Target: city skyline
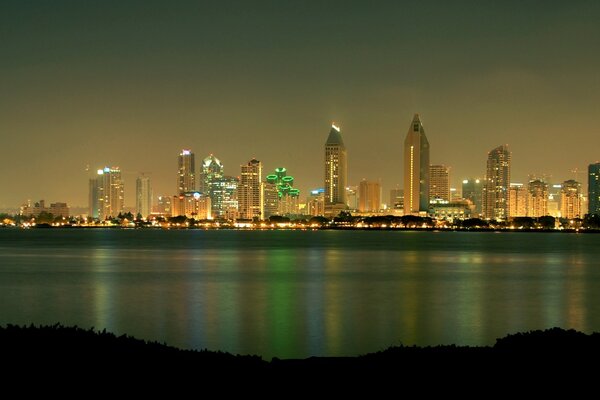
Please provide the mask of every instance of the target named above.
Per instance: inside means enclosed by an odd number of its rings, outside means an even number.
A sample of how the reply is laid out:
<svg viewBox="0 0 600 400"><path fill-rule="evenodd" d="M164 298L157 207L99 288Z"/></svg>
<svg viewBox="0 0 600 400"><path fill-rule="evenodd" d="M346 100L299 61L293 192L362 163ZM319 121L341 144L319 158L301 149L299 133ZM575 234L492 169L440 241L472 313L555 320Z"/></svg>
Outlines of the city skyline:
<svg viewBox="0 0 600 400"><path fill-rule="evenodd" d="M323 127L331 121L340 123L349 152L348 184L357 185L363 179L381 181L384 193L402 183L401 149L406 118L418 111L424 119L432 146L430 162L452 167L451 186L458 188L462 179L485 176L484 153L499 143L508 143L513 153L512 177L515 182L526 182L528 174L552 176L552 183L574 179L586 185L586 166L599 160L593 141L600 121L595 109L600 99L600 56L591 51L599 34L600 5L583 2L543 5L516 3L481 5L464 2L410 5L383 2L376 8L353 2L293 5L270 4L257 10L249 5L204 7L186 2L166 8L160 2L146 1L143 14L133 3L67 4L58 0L51 5L35 2L6 4L0 17L4 37L0 47L0 132L3 148L9 149L0 162L0 178L11 185L0 193L0 208L14 209L29 199L46 199L86 207L88 192L80 183L105 165L121 166L124 184L132 188L139 171L149 171L155 193L172 193L172 158L167 155L190 147L199 157L214 153L231 172L251 156L263 161L266 171L284 165L293 170L302 194L321 185ZM423 22L410 27L396 22L412 15L423 15ZM135 190L126 190L125 206L135 206ZM61 176L59 185L52 177Z"/></svg>

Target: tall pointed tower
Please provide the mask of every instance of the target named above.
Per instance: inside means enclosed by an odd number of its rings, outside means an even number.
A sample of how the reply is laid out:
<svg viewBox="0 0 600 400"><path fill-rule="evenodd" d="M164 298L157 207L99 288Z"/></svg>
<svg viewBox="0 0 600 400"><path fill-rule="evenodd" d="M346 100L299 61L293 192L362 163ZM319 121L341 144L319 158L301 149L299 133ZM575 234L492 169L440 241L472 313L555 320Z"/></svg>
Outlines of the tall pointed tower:
<svg viewBox="0 0 600 400"><path fill-rule="evenodd" d="M422 124L419 117L419 114L415 114L405 139L404 144L404 214L419 214L419 212L427 212L429 208L429 144Z"/></svg>
<svg viewBox="0 0 600 400"><path fill-rule="evenodd" d="M510 205L510 198L509 194L510 182L510 174L511 154L507 145L501 145L491 150L488 154L485 185L483 189L483 216L488 219L494 219L505 220L509 217Z"/></svg>
<svg viewBox="0 0 600 400"><path fill-rule="evenodd" d="M347 208L346 199L347 169L347 157L346 148L342 139L340 128L333 123L328 138L325 144L325 210L326 214L333 215L340 211Z"/></svg>

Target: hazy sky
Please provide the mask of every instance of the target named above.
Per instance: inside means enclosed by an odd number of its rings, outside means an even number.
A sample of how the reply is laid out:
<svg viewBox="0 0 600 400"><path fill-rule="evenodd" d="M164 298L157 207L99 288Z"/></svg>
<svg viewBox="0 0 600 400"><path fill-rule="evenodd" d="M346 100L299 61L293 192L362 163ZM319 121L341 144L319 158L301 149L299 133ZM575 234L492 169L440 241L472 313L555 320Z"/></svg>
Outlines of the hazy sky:
<svg viewBox="0 0 600 400"><path fill-rule="evenodd" d="M356 184L363 178L383 180L385 202L388 189L402 181L402 144L414 113L419 111L431 146L431 162L449 165L454 186L464 177L484 175L487 151L503 143L511 146L513 181L525 181L529 173L550 174L555 182L575 177L570 171L600 159L600 2L504 1L403 2L399 1L212 1L48 1L3 0L0 4L0 207L16 207L27 200L67 201L72 206L86 206L89 173L105 165L122 167L126 184L126 205L133 205L137 171L150 171L155 195L176 193L177 155L181 148L192 148L198 160L212 152L223 161L226 175L240 175L240 165L255 157L264 162L264 175L278 166L286 166L301 190L323 186L323 148L332 120L339 124L348 150L349 184Z"/></svg>

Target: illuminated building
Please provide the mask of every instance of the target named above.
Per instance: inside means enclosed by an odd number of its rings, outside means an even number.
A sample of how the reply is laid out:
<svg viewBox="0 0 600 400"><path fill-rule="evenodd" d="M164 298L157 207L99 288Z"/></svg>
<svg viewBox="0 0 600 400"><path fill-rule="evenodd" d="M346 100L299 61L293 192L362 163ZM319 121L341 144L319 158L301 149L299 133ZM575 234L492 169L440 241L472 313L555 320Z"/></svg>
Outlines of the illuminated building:
<svg viewBox="0 0 600 400"><path fill-rule="evenodd" d="M209 197L198 192L189 192L173 196L171 206L172 212L172 216L185 216L188 218L193 218L199 220L203 220L212 219L211 208L211 202Z"/></svg>
<svg viewBox="0 0 600 400"><path fill-rule="evenodd" d="M49 208L45 206L45 200L40 200L39 202L35 202L33 205L29 202L21 207L19 214L26 216L32 216L36 217L43 213L52 214L53 217L58 217L69 218L69 208L66 203L60 202L55 203L51 203Z"/></svg>
<svg viewBox="0 0 600 400"><path fill-rule="evenodd" d="M299 214L299 199L300 191L294 187L294 177L287 174L286 168L280 167L275 169L275 172L266 176L266 182L264 182L264 207L265 219L272 215L280 215L284 216L295 215Z"/></svg>
<svg viewBox="0 0 600 400"><path fill-rule="evenodd" d="M562 185L560 200L561 205L560 209L562 218L570 219L583 217L582 210L582 203L581 184L574 180L566 180Z"/></svg>
<svg viewBox="0 0 600 400"><path fill-rule="evenodd" d="M560 217L560 197L562 189L562 184L553 184L548 186L548 194L547 209L548 215L552 216L556 218Z"/></svg>
<svg viewBox="0 0 600 400"><path fill-rule="evenodd" d="M473 212L475 216L479 216L482 212L483 183L481 179L472 178L462 180L462 198L470 201L474 207Z"/></svg>
<svg viewBox="0 0 600 400"><path fill-rule="evenodd" d="M356 186L347 186L346 189L346 199L347 205L350 210L358 210L358 187Z"/></svg>
<svg viewBox="0 0 600 400"><path fill-rule="evenodd" d="M252 219L256 218L261 219L263 214L262 176L262 163L256 159L252 159L246 164L241 166L241 173L240 182L238 188L239 214L241 219Z"/></svg>
<svg viewBox="0 0 600 400"><path fill-rule="evenodd" d="M399 210L403 209L404 199L403 189L397 188L390 190L390 199L389 208L396 210L401 209Z"/></svg>
<svg viewBox="0 0 600 400"><path fill-rule="evenodd" d="M178 160L178 194L187 193L191 193L196 191L195 178L195 157L193 153L189 150L184 149L179 155Z"/></svg>
<svg viewBox="0 0 600 400"><path fill-rule="evenodd" d="M528 195L527 216L536 218L548 215L548 210L547 206L548 198L548 185L544 182L540 180L531 180L528 185Z"/></svg>
<svg viewBox="0 0 600 400"><path fill-rule="evenodd" d="M91 179L89 183L89 198L90 202L89 207L89 215L93 217L102 220L112 217L116 217L123 212L124 204L124 186L121 177L121 170L117 167L110 168L106 167L97 171L97 175L95 179Z"/></svg>
<svg viewBox="0 0 600 400"><path fill-rule="evenodd" d="M509 189L509 198L508 200L509 206L508 217L526 217L527 215L528 192L526 187L521 183L511 183Z"/></svg>
<svg viewBox="0 0 600 400"><path fill-rule="evenodd" d="M232 219L236 219L238 212L238 188L239 182L236 177L228 176L224 176L210 181L209 197L211 198L213 217L217 218Z"/></svg>
<svg viewBox="0 0 600 400"><path fill-rule="evenodd" d="M325 212L324 204L325 194L325 188L315 189L310 191L310 195L307 197L306 204L306 215L315 216L323 216Z"/></svg>
<svg viewBox="0 0 600 400"><path fill-rule="evenodd" d="M588 165L588 199L589 203L588 210L588 214L593 215L600 215L600 163L597 163Z"/></svg>
<svg viewBox="0 0 600 400"><path fill-rule="evenodd" d="M331 215L336 215L341 211L347 208L346 194L347 174L347 155L346 148L343 141L340 128L333 123L325 146L325 213Z"/></svg>
<svg viewBox="0 0 600 400"><path fill-rule="evenodd" d="M449 168L443 165L430 165L429 170L429 178L430 182L429 189L429 200L439 200L450 201L450 189Z"/></svg>
<svg viewBox="0 0 600 400"><path fill-rule="evenodd" d="M372 181L362 180L359 185L358 208L359 212L379 212L381 208L381 187L380 183L376 181Z"/></svg>
<svg viewBox="0 0 600 400"><path fill-rule="evenodd" d="M150 183L150 178L141 176L136 179L136 213L141 215L143 219L146 218L150 215L152 208L152 191Z"/></svg>
<svg viewBox="0 0 600 400"><path fill-rule="evenodd" d="M220 217L226 213L222 203L223 201L223 190L226 186L230 186L231 181L223 181L224 168L221 162L212 154L211 154L202 161L200 175L200 192L207 195L211 198L213 216Z"/></svg>
<svg viewBox="0 0 600 400"><path fill-rule="evenodd" d="M157 197L157 204L154 209L156 214L163 216L171 216L172 214L172 207L171 209L172 201L172 197L170 196L166 196L162 195Z"/></svg>
<svg viewBox="0 0 600 400"><path fill-rule="evenodd" d="M404 214L417 214L429 211L429 144L423 127L418 114L415 114L412 121L404 142Z"/></svg>
<svg viewBox="0 0 600 400"><path fill-rule="evenodd" d="M447 220L452 221L455 219L467 219L471 217L471 202L467 200L449 201L438 199L430 202L428 215L433 218L441 220Z"/></svg>
<svg viewBox="0 0 600 400"><path fill-rule="evenodd" d="M505 220L509 215L510 206L509 205L510 168L511 160L511 154L506 145L502 145L490 151L488 154L485 184L483 190L483 217L491 219Z"/></svg>

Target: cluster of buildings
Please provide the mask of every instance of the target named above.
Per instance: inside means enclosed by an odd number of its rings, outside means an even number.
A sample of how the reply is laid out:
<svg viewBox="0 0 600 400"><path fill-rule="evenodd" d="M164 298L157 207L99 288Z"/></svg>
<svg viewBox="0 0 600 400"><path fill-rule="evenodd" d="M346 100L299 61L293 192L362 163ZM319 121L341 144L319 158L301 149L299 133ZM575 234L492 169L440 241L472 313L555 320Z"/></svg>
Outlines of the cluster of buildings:
<svg viewBox="0 0 600 400"><path fill-rule="evenodd" d="M580 182L571 179L560 183L550 183L545 178L533 177L526 183L511 182L511 153L506 144L497 147L488 152L485 177L463 179L460 191L450 186L450 167L430 162L430 144L419 115L414 114L404 141L403 158L404 168L403 185L390 190L389 203L383 204L381 183L377 180L363 180L354 186L348 184L348 158L340 127L332 123L324 148L324 174L323 187L313 189L302 199L294 178L283 166L263 176L263 163L255 158L240 166L239 176L226 175L221 161L212 154L202 160L197 171L195 155L190 149L183 149L178 156L177 189L173 194L154 197L149 177L142 175L136 179L135 213L142 218L183 216L200 220L264 220L274 216L296 217L319 216L332 217L346 211L364 216L381 214L426 216L447 220L473 218L504 221L517 217L537 217L548 216L570 219L583 217L586 213L600 215L600 162L588 166L588 190L586 198ZM89 180L89 217L100 220L113 218L124 212L124 187L121 170L117 167L105 167ZM65 203L54 203L48 209L42 200L34 205L28 204L21 207L21 215L36 215L44 211L59 216L68 216L68 209Z"/></svg>

